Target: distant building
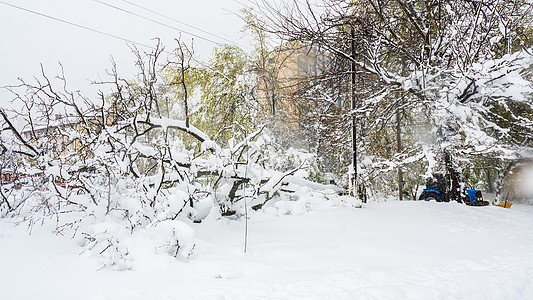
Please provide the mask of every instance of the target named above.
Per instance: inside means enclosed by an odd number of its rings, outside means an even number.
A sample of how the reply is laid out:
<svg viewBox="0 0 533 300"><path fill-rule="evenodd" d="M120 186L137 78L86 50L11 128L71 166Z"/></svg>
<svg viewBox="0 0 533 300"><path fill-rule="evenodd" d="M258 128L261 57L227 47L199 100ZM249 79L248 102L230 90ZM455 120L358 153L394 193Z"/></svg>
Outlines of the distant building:
<svg viewBox="0 0 533 300"><path fill-rule="evenodd" d="M101 127L102 123L101 117L95 116L90 116L84 117L85 121L89 124L85 124L80 117L68 115L55 115L55 119L47 121L47 124L35 125L22 131L22 134L25 140L34 145L39 146L39 149L43 149L47 154L54 158L70 153L80 151L82 147L82 144L80 140L81 135L87 131L87 126L92 126Z"/></svg>
<svg viewBox="0 0 533 300"><path fill-rule="evenodd" d="M0 179L0 183L3 185L8 184L14 182L17 177L16 173L11 169L9 169L3 168L2 170L1 168Z"/></svg>
<svg viewBox="0 0 533 300"><path fill-rule="evenodd" d="M299 122L303 116L304 111L302 106L304 97L309 87L310 79L315 78L319 75L325 64L325 57L318 49L306 47L290 46L275 49L264 63L263 70L259 70L257 97L261 107L264 117L274 117L278 122L287 125L288 129L299 130Z"/></svg>

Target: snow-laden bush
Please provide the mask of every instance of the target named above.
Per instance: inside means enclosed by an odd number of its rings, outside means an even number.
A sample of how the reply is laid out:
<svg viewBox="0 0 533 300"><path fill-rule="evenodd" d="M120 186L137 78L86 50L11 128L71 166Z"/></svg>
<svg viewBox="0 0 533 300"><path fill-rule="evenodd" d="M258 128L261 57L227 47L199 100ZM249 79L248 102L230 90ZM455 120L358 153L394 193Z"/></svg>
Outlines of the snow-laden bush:
<svg viewBox="0 0 533 300"><path fill-rule="evenodd" d="M281 215L301 215L320 208L329 207L347 207L360 208L362 205L361 201L357 198L345 195L341 196L332 190L317 190L304 186L302 186L297 188L294 193L283 193L275 199L267 203L263 207L263 211L268 214L280 216Z"/></svg>
<svg viewBox="0 0 533 300"><path fill-rule="evenodd" d="M195 244L194 243L194 231L190 226L183 222L176 220L166 220L150 226L147 230L153 238L156 253L163 253L175 257L181 257L187 259L192 255Z"/></svg>
<svg viewBox="0 0 533 300"><path fill-rule="evenodd" d="M50 81L36 86L21 84L28 94L20 99L31 109L17 113L25 128L19 130L4 118L6 125L15 135L13 150L26 157L20 175L31 181L2 199L2 215L19 215L31 225L50 220L56 223L56 232L66 236L75 236L87 254L99 257L105 267L120 270L132 269L135 257L144 252L186 260L194 254L195 242L191 223L224 216L241 217L251 210L268 209L267 204L278 208L279 214L302 213L323 202L329 201L340 189L334 186L325 186L306 180L317 175L316 156L297 149L283 150L276 146L276 142L265 128L231 138L225 149L188 121L163 115L158 98L161 87L155 85L158 52L149 56L147 65L140 59L139 64L144 72L136 84L115 76L113 92L108 96L101 95L101 105L97 106L91 101L67 91L59 92L52 88ZM300 188L304 186L306 200L296 199ZM67 112L65 116L55 117L50 113L60 109Z"/></svg>

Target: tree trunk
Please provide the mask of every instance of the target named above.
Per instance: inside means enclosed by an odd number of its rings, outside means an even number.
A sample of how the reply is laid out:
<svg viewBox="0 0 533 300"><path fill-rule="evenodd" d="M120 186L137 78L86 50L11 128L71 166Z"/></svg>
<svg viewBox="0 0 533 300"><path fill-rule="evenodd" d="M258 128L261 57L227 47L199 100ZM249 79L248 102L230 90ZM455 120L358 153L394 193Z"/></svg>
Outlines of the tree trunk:
<svg viewBox="0 0 533 300"><path fill-rule="evenodd" d="M453 163L453 158L451 154L447 151L445 151L445 159L446 171L450 188L448 201L453 201L462 202L462 185L463 187L462 177L461 173L457 171Z"/></svg>
<svg viewBox="0 0 533 300"><path fill-rule="evenodd" d="M492 176L490 168L485 168L486 179L487 183L487 192L490 193L494 193L494 188Z"/></svg>

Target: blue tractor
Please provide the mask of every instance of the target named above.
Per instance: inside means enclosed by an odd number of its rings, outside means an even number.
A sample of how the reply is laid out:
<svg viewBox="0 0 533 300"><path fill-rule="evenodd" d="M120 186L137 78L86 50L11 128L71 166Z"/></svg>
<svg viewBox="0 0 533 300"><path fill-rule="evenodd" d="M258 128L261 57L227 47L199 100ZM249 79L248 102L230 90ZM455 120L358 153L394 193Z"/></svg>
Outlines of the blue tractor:
<svg viewBox="0 0 533 300"><path fill-rule="evenodd" d="M446 183L443 175L439 174L434 174L433 177L428 179L426 183L426 189L424 189L419 198L419 200L443 202L450 202L449 193ZM482 192L479 190L469 189L465 189L462 195L462 202L467 205L474 206L486 206L491 204L487 201L483 200Z"/></svg>
<svg viewBox="0 0 533 300"><path fill-rule="evenodd" d="M483 200L482 192L479 190L469 189L465 189L465 194L463 198L463 202L467 205L476 206L487 206L491 204L487 201Z"/></svg>

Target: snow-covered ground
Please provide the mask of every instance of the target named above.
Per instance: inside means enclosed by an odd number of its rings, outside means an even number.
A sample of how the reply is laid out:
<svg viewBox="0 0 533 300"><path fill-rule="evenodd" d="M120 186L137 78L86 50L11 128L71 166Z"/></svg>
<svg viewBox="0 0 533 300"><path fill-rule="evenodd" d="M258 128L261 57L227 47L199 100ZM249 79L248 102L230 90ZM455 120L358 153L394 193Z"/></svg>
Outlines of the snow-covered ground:
<svg viewBox="0 0 533 300"><path fill-rule="evenodd" d="M200 224L190 224L195 231L196 245L189 261L159 254L151 249L136 252L132 270L120 271L101 269L99 260L83 252L76 240L52 235L49 227L34 227L31 235L27 234L25 222L15 227L10 219L0 220L0 299L269 299L533 299L533 206L513 206L510 210L497 207L468 207L455 203L415 202L366 203L363 208L341 207L324 207L309 212L301 211L288 215L257 212L250 215L247 254L243 253L245 220L209 219Z"/></svg>

